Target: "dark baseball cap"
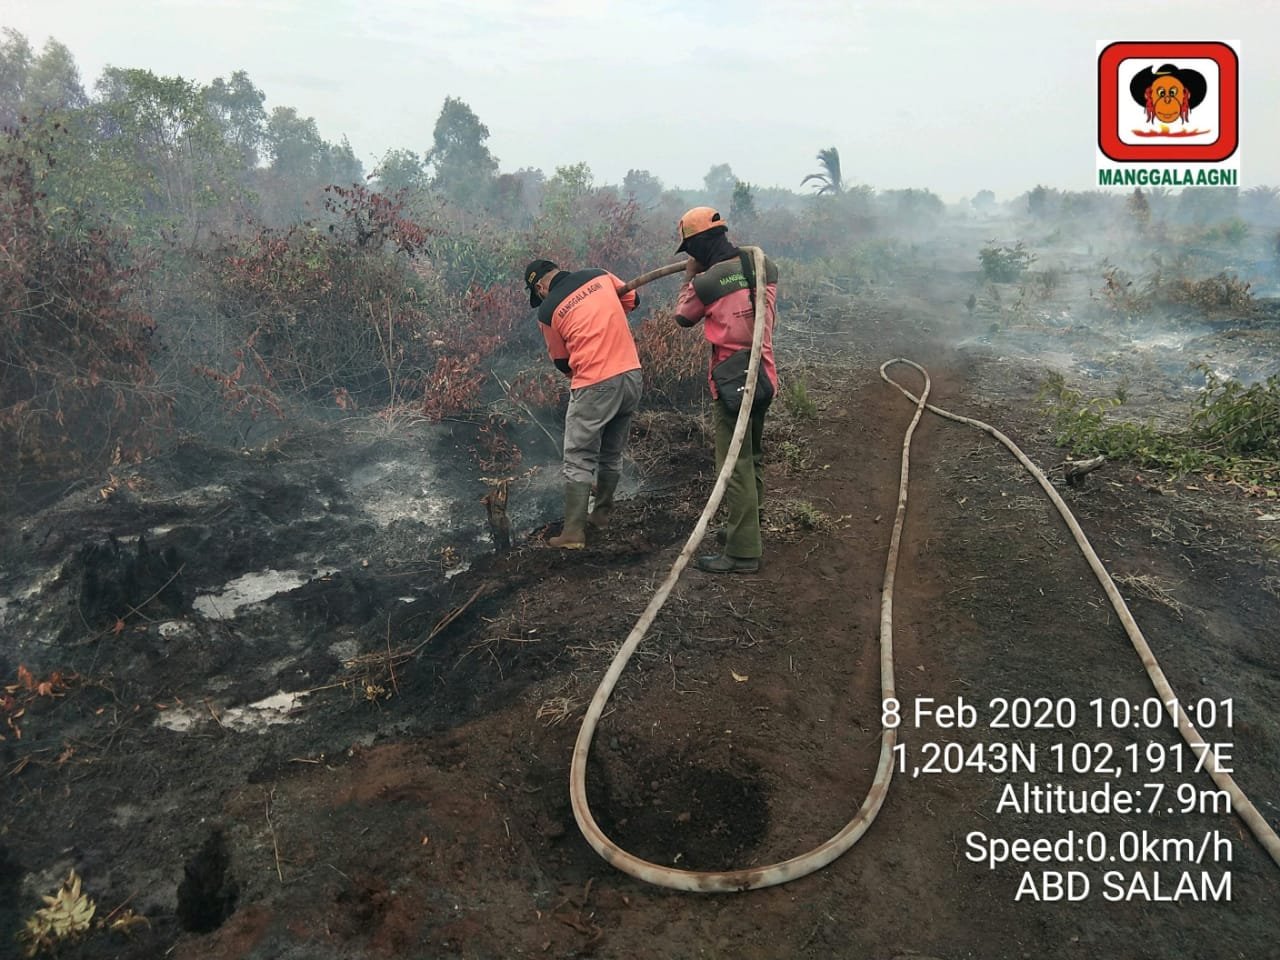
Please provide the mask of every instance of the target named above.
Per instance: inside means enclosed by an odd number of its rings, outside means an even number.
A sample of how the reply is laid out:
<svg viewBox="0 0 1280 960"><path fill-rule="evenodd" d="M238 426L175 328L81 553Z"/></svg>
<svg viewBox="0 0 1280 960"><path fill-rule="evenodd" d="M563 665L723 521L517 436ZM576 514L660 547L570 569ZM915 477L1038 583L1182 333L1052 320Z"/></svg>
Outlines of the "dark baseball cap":
<svg viewBox="0 0 1280 960"><path fill-rule="evenodd" d="M532 261L525 269L524 274L525 287L529 290L531 307L537 307L541 304L542 300L534 290L536 283L548 273L559 269L557 264L549 260L540 259Z"/></svg>

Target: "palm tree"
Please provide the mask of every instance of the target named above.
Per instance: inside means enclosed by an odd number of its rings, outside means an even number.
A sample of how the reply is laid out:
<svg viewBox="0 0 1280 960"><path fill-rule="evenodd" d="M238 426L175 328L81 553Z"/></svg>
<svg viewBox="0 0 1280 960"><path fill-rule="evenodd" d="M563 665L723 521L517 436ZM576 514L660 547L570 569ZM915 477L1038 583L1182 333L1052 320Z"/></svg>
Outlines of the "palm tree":
<svg viewBox="0 0 1280 960"><path fill-rule="evenodd" d="M1250 213L1258 219L1268 219L1280 209L1280 187L1259 185L1244 191L1241 197Z"/></svg>
<svg viewBox="0 0 1280 960"><path fill-rule="evenodd" d="M823 172L807 175L801 183L801 187L813 179L821 183L816 195L827 193L840 194L843 189L839 153L835 146L818 151L817 158L824 168Z"/></svg>

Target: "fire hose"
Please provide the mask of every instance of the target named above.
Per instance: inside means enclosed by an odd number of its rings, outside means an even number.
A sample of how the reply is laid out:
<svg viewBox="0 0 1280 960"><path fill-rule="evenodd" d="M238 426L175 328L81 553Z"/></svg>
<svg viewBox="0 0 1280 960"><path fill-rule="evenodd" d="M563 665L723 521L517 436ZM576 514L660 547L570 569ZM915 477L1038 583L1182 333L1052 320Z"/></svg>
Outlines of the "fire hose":
<svg viewBox="0 0 1280 960"><path fill-rule="evenodd" d="M685 261L678 261L643 274L625 284L618 292L619 296L632 291L652 281L685 270Z"/></svg>
<svg viewBox="0 0 1280 960"><path fill-rule="evenodd" d="M765 326L766 311L764 254L758 247L741 247L753 260L757 294L752 345L744 396L726 456L707 503L669 573L615 655L585 713L571 757L570 796L574 816L585 839L603 859L626 874L657 886L693 892L733 892L778 885L810 874L833 862L862 838L882 807L892 775L896 727L882 726L880 753L872 784L853 818L825 842L792 858L762 867L724 871L683 870L647 861L621 848L604 833L590 811L586 787L587 760L598 723L622 672L700 544L724 494L750 420ZM1195 750L1198 744L1213 781L1230 795L1233 806L1276 863L1280 866L1280 839L1228 773L1224 772L1183 710L1123 600L1077 522L1043 473L1003 434L987 424L949 412L927 403L931 385L927 370L907 359L893 359L882 364L879 375L917 405L902 442L898 499L882 583L880 621L881 702L895 697L892 625L893 588L906 510L910 452L914 431L925 410L984 430L1008 447L1045 490L1061 514L1118 614L1154 685L1184 739ZM898 362L915 368L924 377L924 388L918 398L887 376L886 370ZM625 285L623 292L683 269L683 261L647 273Z"/></svg>
<svg viewBox="0 0 1280 960"><path fill-rule="evenodd" d="M1007 448L1036 480L1057 509L1120 619L1125 631L1158 695L1182 737L1218 787L1229 795L1232 809L1245 823L1276 864L1280 867L1280 837L1235 782L1232 776L1222 769L1216 754L1210 749L1182 707L1146 639L1110 576L1065 502L1042 471L1034 465L1018 446L997 429L981 421L955 414L926 402L929 380L927 371L911 361L899 358L887 361L880 368L880 376L910 400L944 418L972 426L991 435ZM924 394L918 399L887 375L886 370L895 363L910 365L922 374L926 385Z"/></svg>

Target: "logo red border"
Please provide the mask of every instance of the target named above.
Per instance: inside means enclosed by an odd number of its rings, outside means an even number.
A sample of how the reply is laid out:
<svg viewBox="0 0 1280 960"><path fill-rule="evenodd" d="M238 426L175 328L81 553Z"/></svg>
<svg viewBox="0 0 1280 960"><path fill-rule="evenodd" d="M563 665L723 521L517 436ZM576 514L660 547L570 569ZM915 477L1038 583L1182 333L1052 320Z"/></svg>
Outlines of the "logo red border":
<svg viewBox="0 0 1280 960"><path fill-rule="evenodd" d="M1112 42L1100 54L1098 60L1099 127L1098 144L1103 154L1112 160L1122 162L1221 162L1233 155L1238 148L1238 57L1233 48L1223 42ZM1191 58L1213 59L1219 67L1219 136L1213 143L1189 145L1163 144L1128 144L1119 139L1119 106L1118 69L1121 62L1129 58L1157 60L1165 62Z"/></svg>

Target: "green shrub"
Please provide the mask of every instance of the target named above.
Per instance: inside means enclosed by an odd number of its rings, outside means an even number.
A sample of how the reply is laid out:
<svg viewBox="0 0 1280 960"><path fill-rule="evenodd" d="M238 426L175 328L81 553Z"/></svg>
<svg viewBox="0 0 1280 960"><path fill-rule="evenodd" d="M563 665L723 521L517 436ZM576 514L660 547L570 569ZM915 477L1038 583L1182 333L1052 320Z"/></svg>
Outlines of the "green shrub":
<svg viewBox="0 0 1280 960"><path fill-rule="evenodd" d="M1051 299L1060 287L1062 279L1062 271L1055 267L1049 267L1039 271L1030 273L1027 277L1029 287L1040 299L1045 300Z"/></svg>
<svg viewBox="0 0 1280 960"><path fill-rule="evenodd" d="M1203 363L1194 367L1205 376L1206 385L1197 398L1191 420L1191 432L1205 449L1226 457L1257 458L1263 461L1280 461L1280 376L1272 375L1265 380L1248 387L1236 380L1220 376Z"/></svg>
<svg viewBox="0 0 1280 960"><path fill-rule="evenodd" d="M1252 308L1254 301L1250 284L1224 271L1215 276L1199 280L1179 279L1169 284L1161 293L1164 302L1193 305L1205 310L1225 309L1234 310L1246 310Z"/></svg>
<svg viewBox="0 0 1280 960"><path fill-rule="evenodd" d="M1035 255L1026 249L1022 241L1017 241L1012 247L1005 245L997 245L996 241L992 241L981 249L978 256L980 261L984 278L991 282L1006 283L1017 281L1036 259Z"/></svg>
<svg viewBox="0 0 1280 960"><path fill-rule="evenodd" d="M802 375L787 382L783 389L783 398L788 411L793 415L802 419L813 419L817 414L817 405L807 392L807 381Z"/></svg>
<svg viewBox="0 0 1280 960"><path fill-rule="evenodd" d="M1041 399L1047 399L1056 442L1078 456L1104 455L1110 459L1134 461L1140 466L1164 469L1174 474L1201 473L1272 490L1280 480L1280 375L1248 387L1233 379L1220 377L1204 364L1194 367L1205 376L1206 385L1197 397L1184 428L1159 430L1149 421L1142 423L1112 419L1110 415L1126 401L1123 389L1111 397L1087 399L1078 392L1067 388L1061 374L1050 375L1041 391Z"/></svg>

